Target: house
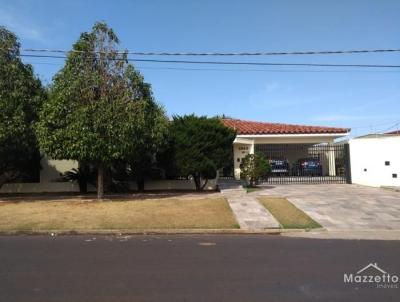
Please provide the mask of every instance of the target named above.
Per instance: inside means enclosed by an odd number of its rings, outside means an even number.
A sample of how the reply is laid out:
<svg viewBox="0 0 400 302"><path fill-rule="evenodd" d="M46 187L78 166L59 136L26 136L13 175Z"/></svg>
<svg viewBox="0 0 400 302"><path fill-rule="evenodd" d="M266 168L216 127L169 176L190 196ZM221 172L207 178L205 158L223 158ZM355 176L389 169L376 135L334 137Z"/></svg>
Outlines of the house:
<svg viewBox="0 0 400 302"><path fill-rule="evenodd" d="M386 134L376 134L366 135L349 140L352 182L357 184L378 187L383 186L400 187L400 135L399 131Z"/></svg>
<svg viewBox="0 0 400 302"><path fill-rule="evenodd" d="M249 121L225 118L221 120L226 126L237 130L237 135L233 145L233 154L234 158L233 167L235 179L240 179L240 163L247 154L257 152L262 152L271 160L284 159L287 163L287 168L269 179L269 181L294 183L301 182L325 183L330 182L346 182L345 168L346 162L346 151L343 145L334 144L334 140L346 136L351 129L344 128L322 127ZM67 160L53 160L45 156L41 160L41 170L36 172L33 181L14 183L6 183L0 188L0 192L6 193L57 192L79 192L78 184L61 180L60 175L78 166L77 161ZM145 183L146 189L156 190L161 189L194 189L194 183L189 180L158 180ZM321 166L321 175L309 175L305 173L298 175L291 175L300 172L293 169L301 158L317 158ZM216 180L209 181L208 189L215 188Z"/></svg>
<svg viewBox="0 0 400 302"><path fill-rule="evenodd" d="M258 152L265 154L275 166L281 166L276 169L279 173L275 173L275 177L269 178L269 181L283 182L308 182L311 180L314 182L329 182L333 181L346 182L344 169L346 164L345 154L346 150L344 145L334 144L335 139L346 137L349 133L351 129L343 128L313 126L260 122L226 118L222 120L226 126L230 127L237 131L237 135L233 145L234 169L234 175L235 179L240 179L240 166L241 162L246 155ZM302 159L317 158L321 166L319 175L306 175L301 168L297 169L296 164L297 166ZM322 177L312 179L306 176L320 176Z"/></svg>

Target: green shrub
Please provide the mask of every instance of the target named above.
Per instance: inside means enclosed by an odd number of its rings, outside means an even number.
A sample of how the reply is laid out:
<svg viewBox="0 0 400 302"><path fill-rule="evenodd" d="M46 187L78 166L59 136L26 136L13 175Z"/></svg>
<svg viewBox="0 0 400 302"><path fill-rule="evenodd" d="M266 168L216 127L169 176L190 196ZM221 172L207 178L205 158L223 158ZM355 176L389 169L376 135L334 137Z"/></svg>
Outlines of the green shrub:
<svg viewBox="0 0 400 302"><path fill-rule="evenodd" d="M271 171L271 167L269 163L265 158L263 154L258 153L254 154L248 154L243 160L240 166L241 170L241 178L247 180L249 187L254 187L257 181L259 181L261 178L268 177Z"/></svg>

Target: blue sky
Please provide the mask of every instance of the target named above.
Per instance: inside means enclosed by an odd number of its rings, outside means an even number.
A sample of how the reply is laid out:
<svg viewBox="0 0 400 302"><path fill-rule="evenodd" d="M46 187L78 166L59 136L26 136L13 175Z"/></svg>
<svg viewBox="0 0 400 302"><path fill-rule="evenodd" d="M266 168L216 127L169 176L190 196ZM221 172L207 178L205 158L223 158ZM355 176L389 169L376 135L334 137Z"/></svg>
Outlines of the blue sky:
<svg viewBox="0 0 400 302"><path fill-rule="evenodd" d="M5 25L19 36L23 48L69 49L83 31L89 31L95 21L106 21L116 32L121 40L121 47L134 51L231 52L250 51L283 51L400 48L400 1L393 0L359 1L211 1L154 1L80 1L76 0L60 1L8 1L0 0L0 24ZM400 70L371 70L351 68L319 68L293 67L182 65L170 64L137 63L146 80L152 84L156 99L165 107L169 115L191 113L202 115L224 114L241 119L319 125L351 127L355 135L387 129L400 121ZM235 58L206 58L212 60L280 62L295 62L361 64L400 64L400 53L377 54ZM63 65L61 60L38 58L24 58L26 62L32 63L36 72L45 83L49 83L53 75ZM185 57L177 59L194 59Z"/></svg>

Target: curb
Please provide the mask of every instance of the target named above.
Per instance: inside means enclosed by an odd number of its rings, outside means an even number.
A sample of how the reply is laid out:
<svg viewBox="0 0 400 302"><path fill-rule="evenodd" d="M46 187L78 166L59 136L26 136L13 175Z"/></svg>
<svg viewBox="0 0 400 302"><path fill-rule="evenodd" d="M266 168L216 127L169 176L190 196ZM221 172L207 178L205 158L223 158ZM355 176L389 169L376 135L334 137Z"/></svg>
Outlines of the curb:
<svg viewBox="0 0 400 302"><path fill-rule="evenodd" d="M125 235L201 235L222 235L226 234L235 235L280 235L281 233L300 232L312 231L308 229L292 229L270 228L272 229L255 230L233 229L149 229L145 230L135 229L99 230L48 230L4 231L0 231L0 236L23 235L49 235L53 236L62 235L118 235L116 236ZM325 231L325 229L311 229L314 231Z"/></svg>
<svg viewBox="0 0 400 302"><path fill-rule="evenodd" d="M357 230L351 229L341 229L337 230L330 230L326 232L317 231L311 230L310 232L298 233L291 233L281 234L282 236L286 236L294 238L321 239L349 240L371 240L396 241L400 241L400 229L391 230L385 229L386 230L366 229Z"/></svg>

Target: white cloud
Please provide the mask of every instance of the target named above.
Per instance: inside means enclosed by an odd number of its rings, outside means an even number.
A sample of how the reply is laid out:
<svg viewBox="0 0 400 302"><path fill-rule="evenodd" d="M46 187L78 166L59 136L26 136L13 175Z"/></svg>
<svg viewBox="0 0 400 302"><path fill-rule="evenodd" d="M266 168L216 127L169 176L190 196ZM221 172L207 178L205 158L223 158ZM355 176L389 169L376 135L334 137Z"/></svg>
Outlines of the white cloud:
<svg viewBox="0 0 400 302"><path fill-rule="evenodd" d="M264 92L267 93L271 93L276 91L280 89L281 88L279 83L275 82L270 82L272 83L268 83L265 85Z"/></svg>
<svg viewBox="0 0 400 302"><path fill-rule="evenodd" d="M18 37L35 41L44 42L44 38L42 32L36 25L26 21L27 20L22 20L15 15L9 11L5 11L4 9L0 9L0 25L6 26L7 28L16 33Z"/></svg>
<svg viewBox="0 0 400 302"><path fill-rule="evenodd" d="M294 97L296 88L289 86L283 86L277 82L268 82L260 89L255 91L249 95L248 100L250 105L257 109L271 109L288 108L296 106L314 103L320 101L320 99L316 97L309 97L307 98L295 96Z"/></svg>

